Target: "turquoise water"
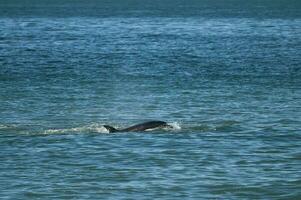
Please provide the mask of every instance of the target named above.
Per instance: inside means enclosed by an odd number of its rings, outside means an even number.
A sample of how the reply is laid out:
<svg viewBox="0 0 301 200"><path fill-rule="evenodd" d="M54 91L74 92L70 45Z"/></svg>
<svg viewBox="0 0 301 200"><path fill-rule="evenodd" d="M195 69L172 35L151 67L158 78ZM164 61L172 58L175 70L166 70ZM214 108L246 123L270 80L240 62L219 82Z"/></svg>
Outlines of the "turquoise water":
<svg viewBox="0 0 301 200"><path fill-rule="evenodd" d="M301 199L301 49L301 4L297 1L194 1L113 1L33 1L15 1L0 1L0 194L3 199L207 199ZM174 130L158 130L149 132L121 133L108 134L102 125L106 124L121 128L150 120L162 120L174 125Z"/></svg>

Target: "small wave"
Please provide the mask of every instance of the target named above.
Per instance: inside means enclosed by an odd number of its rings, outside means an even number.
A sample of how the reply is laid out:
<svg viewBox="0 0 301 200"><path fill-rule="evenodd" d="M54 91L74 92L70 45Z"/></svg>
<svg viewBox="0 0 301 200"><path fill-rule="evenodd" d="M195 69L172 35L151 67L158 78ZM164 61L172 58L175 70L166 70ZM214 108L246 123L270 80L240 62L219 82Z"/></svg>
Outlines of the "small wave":
<svg viewBox="0 0 301 200"><path fill-rule="evenodd" d="M189 127L188 130L192 131L201 132L213 131L215 128L208 125L203 124L201 125L197 125Z"/></svg>
<svg viewBox="0 0 301 200"><path fill-rule="evenodd" d="M6 125L0 124L0 130L5 129L11 128L9 127L11 126Z"/></svg>
<svg viewBox="0 0 301 200"><path fill-rule="evenodd" d="M92 125L87 125L85 126L72 128L62 129L52 129L46 130L45 129L44 134L58 134L75 133L109 133L109 132L103 125L97 124L90 124Z"/></svg>
<svg viewBox="0 0 301 200"><path fill-rule="evenodd" d="M12 125L0 124L0 130L13 130L19 128L17 125Z"/></svg>

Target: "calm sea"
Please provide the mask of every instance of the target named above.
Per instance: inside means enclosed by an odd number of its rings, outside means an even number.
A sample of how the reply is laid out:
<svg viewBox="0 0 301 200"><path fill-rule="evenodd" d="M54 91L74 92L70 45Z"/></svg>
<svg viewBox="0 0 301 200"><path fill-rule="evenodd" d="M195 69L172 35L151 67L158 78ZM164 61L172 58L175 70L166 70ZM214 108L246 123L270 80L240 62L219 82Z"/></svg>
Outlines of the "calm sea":
<svg viewBox="0 0 301 200"><path fill-rule="evenodd" d="M249 0L184 0L167 1L135 0L72 1L44 0L0 0L0 199L171 199L301 199L301 2L297 0ZM163 120L173 125L175 130L161 130L146 132L107 134L102 125L106 124L121 128L149 120Z"/></svg>

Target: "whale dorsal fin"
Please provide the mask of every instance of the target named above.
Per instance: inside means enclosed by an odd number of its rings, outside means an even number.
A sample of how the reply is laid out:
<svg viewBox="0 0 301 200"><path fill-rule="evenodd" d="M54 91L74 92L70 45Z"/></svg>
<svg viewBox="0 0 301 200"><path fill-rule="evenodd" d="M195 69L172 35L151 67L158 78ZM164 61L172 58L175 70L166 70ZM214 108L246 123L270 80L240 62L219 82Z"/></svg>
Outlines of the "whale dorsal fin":
<svg viewBox="0 0 301 200"><path fill-rule="evenodd" d="M111 133L116 132L120 131L111 126L107 125L102 125Z"/></svg>

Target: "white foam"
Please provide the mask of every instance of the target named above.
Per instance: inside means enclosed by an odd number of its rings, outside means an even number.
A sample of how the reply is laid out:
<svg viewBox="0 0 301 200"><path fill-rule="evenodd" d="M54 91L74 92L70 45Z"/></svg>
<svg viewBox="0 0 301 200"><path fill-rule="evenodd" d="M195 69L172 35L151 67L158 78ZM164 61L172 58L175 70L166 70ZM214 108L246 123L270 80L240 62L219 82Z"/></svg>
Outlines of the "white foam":
<svg viewBox="0 0 301 200"><path fill-rule="evenodd" d="M172 129L175 130L181 130L181 127L179 123L177 122L173 122L169 123L166 123L171 126L172 126Z"/></svg>

